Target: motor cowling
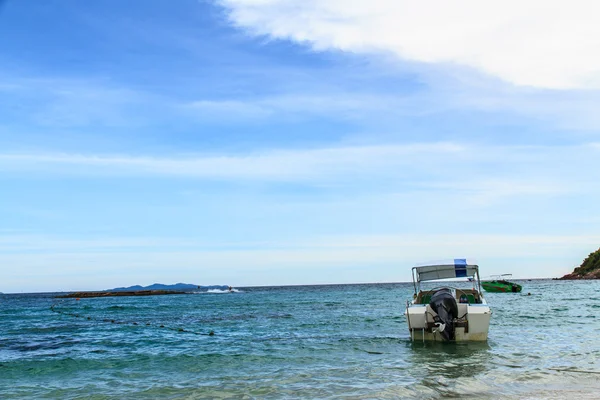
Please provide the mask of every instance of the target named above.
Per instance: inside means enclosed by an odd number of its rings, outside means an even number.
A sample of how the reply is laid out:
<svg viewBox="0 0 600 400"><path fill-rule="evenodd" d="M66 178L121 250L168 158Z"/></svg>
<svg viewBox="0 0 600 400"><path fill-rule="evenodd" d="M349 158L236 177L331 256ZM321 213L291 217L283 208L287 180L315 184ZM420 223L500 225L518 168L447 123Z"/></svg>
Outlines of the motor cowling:
<svg viewBox="0 0 600 400"><path fill-rule="evenodd" d="M450 289L448 288L442 288L434 292L431 298L429 305L437 314L434 318L434 323L436 323L437 331L445 341L454 340L455 336L454 321L458 316L458 307L455 299Z"/></svg>

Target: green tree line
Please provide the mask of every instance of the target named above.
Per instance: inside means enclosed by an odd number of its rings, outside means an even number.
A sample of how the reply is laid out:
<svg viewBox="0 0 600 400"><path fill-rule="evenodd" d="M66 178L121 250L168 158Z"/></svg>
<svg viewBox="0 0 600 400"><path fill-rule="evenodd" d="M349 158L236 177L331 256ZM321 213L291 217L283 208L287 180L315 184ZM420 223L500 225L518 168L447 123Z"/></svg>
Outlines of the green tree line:
<svg viewBox="0 0 600 400"><path fill-rule="evenodd" d="M574 269L573 273L580 275L584 275L595 270L600 269L600 248L594 252L590 253L585 259L580 266Z"/></svg>

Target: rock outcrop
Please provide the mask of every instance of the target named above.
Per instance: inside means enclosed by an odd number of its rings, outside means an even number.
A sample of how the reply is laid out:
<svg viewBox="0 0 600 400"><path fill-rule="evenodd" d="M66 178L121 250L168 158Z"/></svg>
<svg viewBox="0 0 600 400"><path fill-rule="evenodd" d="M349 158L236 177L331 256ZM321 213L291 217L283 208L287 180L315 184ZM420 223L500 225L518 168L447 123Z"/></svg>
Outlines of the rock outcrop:
<svg viewBox="0 0 600 400"><path fill-rule="evenodd" d="M76 292L63 295L56 296L56 298L82 298L103 297L126 296L149 296L162 295L183 294L187 293L179 291L159 290L143 290L141 291L133 291L101 292Z"/></svg>
<svg viewBox="0 0 600 400"><path fill-rule="evenodd" d="M600 248L594 252L589 254L579 267L575 268L573 272L562 277L561 280L569 280L592 279L600 279Z"/></svg>

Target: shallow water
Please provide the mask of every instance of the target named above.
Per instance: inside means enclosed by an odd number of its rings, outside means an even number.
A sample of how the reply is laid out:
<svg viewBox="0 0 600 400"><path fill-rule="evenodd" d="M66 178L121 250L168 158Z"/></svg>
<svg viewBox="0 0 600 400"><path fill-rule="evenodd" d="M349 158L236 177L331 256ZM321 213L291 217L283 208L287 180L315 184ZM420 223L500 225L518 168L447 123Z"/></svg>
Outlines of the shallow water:
<svg viewBox="0 0 600 400"><path fill-rule="evenodd" d="M188 295L70 299L59 301L49 294L7 295L0 296L0 398L91 398L95 399L148 398L408 398L433 399L449 397L466 398L597 398L600 374L586 373L600 370L600 281L521 281L523 293L485 293L493 312L488 343L411 343L403 311L412 293L412 284L384 284L246 288L237 293L208 293Z"/></svg>

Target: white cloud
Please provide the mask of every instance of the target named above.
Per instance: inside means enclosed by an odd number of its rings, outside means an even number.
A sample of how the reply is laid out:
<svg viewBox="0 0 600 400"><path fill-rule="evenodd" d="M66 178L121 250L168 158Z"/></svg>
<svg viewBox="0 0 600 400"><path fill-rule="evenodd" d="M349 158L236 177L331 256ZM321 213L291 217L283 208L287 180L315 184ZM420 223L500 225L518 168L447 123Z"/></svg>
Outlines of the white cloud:
<svg viewBox="0 0 600 400"><path fill-rule="evenodd" d="M463 150L460 145L449 143L418 143L405 145L348 147L301 150L283 150L267 151L259 154L206 156L179 156L171 158L148 157L63 154L0 154L0 169L48 171L48 168L59 168L64 173L93 173L126 175L131 174L155 174L228 179L305 180L317 177L338 176L350 173L361 173L367 171L383 171L387 168L410 164L420 157L431 157L457 153ZM72 166L80 167L74 170Z"/></svg>
<svg viewBox="0 0 600 400"><path fill-rule="evenodd" d="M225 251L213 248L178 250L171 249L177 238L154 239L134 238L65 241L69 248L53 246L63 240L39 237L0 238L0 242L13 243L24 252L0 253L0 265L20 266L4 276L0 290L7 291L30 290L48 291L55 290L100 290L115 286L180 281L202 284L224 283L238 285L261 285L370 282L376 271L378 278L389 282L410 281L410 268L418 262L460 256L478 259L483 275L512 272L518 277L552 277L570 272L597 244L600 239L599 235L477 235L456 234L442 235L412 234L408 235L339 235L307 238L292 242L272 242L264 245L249 243L253 250L231 249ZM42 256L28 251L32 243L35 248L48 250ZM37 287L31 287L31 277L37 277ZM332 276L334 280L322 281L322 276ZM362 268L368 268L370 273L364 276ZM317 269L318 273L306 274ZM189 238L181 238L189 243Z"/></svg>
<svg viewBox="0 0 600 400"><path fill-rule="evenodd" d="M587 131L596 135L600 127L600 115L597 111L597 105L600 100L600 91L584 90L558 91L499 85L495 81L459 82L451 80L434 79L428 72L425 81L433 80L429 88L419 91L407 93L377 93L370 89L358 92L328 91L321 89L314 93L302 91L290 94L265 96L246 99L224 100L204 99L187 103L178 108L185 112L185 117L194 117L202 121L214 121L227 124L234 124L290 118L309 118L315 116L365 122L370 124L395 125L407 116L427 117L447 113L455 113L474 110L479 111L508 113L512 118L526 116L529 122L554 129Z"/></svg>
<svg viewBox="0 0 600 400"><path fill-rule="evenodd" d="M593 246L600 242L600 235L581 235L473 234L400 234L348 235L344 234L316 236L294 239L279 239L266 242L252 241L231 241L227 242L209 241L187 237L119 237L82 239L36 235L0 235L0 248L6 254L27 254L33 251L59 256L63 255L88 254L92 255L107 254L111 257L117 257L122 253L137 253L141 250L147 251L150 259L154 253L165 254L203 254L241 264L243 259L262 258L249 255L265 256L264 260L256 260L252 262L258 265L302 264L304 262L315 263L319 261L352 263L354 261L384 260L389 261L422 257L426 249L443 258L449 251L459 249L459 253L477 251L489 257L500 257L506 255L506 249L511 248L510 256L539 254L530 246L554 248L561 247L568 249L574 245ZM358 260L349 254L363 254ZM39 262L42 266L45 259ZM295 257L288 257L293 253ZM281 258L275 256L280 254Z"/></svg>
<svg viewBox="0 0 600 400"><path fill-rule="evenodd" d="M177 176L187 178L232 181L236 182L297 183L322 187L344 187L356 194L362 192L385 194L417 192L448 198L454 196L470 206L485 207L518 198L546 198L576 194L597 195L598 143L567 146L491 146L446 142L425 143L351 146L294 150L272 149L243 154L177 154L166 157L118 155L62 154L0 154L0 171L8 171L15 175L87 176L110 176L126 178L136 176Z"/></svg>
<svg viewBox="0 0 600 400"><path fill-rule="evenodd" d="M391 53L402 59L428 63L456 64L470 67L517 85L559 89L572 88L600 88L600 25L597 17L600 12L600 3L594 0L551 1L543 0L493 2L474 0L434 0L423 2L403 0L219 0L230 12L230 18L235 24L256 34L310 44L317 50L338 49L344 51L362 53Z"/></svg>
<svg viewBox="0 0 600 400"><path fill-rule="evenodd" d="M12 117L1 121L5 124L15 118L19 121L27 121L26 126L30 125L48 128L57 128L112 127L110 128L145 126L149 120L156 122L161 115L155 112L158 107L163 113L170 105L159 95L118 85L109 80L66 78L49 76L29 77L16 74L0 76L0 93L10 97L12 103L20 105L7 110L7 115Z"/></svg>
<svg viewBox="0 0 600 400"><path fill-rule="evenodd" d="M511 179L499 179L492 177L486 179L461 182L456 181L433 185L434 187L462 193L466 194L464 201L473 206L489 206L493 204L500 203L508 198L531 197L535 197L547 199L553 196L557 196L576 192L581 190L566 180L554 181L549 177L539 177L536 179L520 178L514 175Z"/></svg>
<svg viewBox="0 0 600 400"><path fill-rule="evenodd" d="M214 119L224 122L238 122L244 120L286 115L320 115L341 117L349 119L353 119L374 113L389 113L392 109L396 114L403 113L423 113L423 109L418 107L424 102L414 96L400 96L378 95L363 93L340 93L308 94L303 92L293 94L268 96L246 100L215 100L203 99L186 104L185 108L203 119ZM235 114L235 119L230 118Z"/></svg>
<svg viewBox="0 0 600 400"><path fill-rule="evenodd" d="M240 119L255 118L263 118L268 117L272 114L272 110L262 105L255 102L247 102L236 100L198 100L186 105L187 108L203 118L223 120L227 121L231 119L231 115L235 115L234 121L239 121Z"/></svg>

